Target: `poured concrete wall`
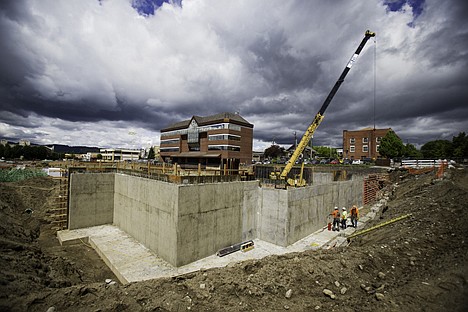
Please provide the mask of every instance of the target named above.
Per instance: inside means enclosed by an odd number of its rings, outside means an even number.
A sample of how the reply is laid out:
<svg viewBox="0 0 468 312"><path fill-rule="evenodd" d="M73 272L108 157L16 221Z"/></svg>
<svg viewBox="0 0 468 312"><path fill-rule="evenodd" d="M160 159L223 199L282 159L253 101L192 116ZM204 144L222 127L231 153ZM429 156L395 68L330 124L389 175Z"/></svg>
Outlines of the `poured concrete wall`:
<svg viewBox="0 0 468 312"><path fill-rule="evenodd" d="M179 187L179 192L177 234L177 257L176 266L180 266L216 253L219 249L242 241L244 236L248 237L253 231L255 224L252 216L257 203L257 197L252 193L258 193L258 182L240 182L205 184L185 185Z"/></svg>
<svg viewBox="0 0 468 312"><path fill-rule="evenodd" d="M178 201L178 185L139 177L120 174L115 174L114 219L114 224L142 243L143 245L152 250L162 258L174 265L177 263L177 223L178 217L177 213Z"/></svg>
<svg viewBox="0 0 468 312"><path fill-rule="evenodd" d="M260 188L258 181L197 184L180 185L133 176L120 174L72 174L70 182L70 229L113 223L174 266L180 266L213 254L221 248L250 239L258 238L282 246L287 246L323 227L327 222L327 217L334 206L349 207L353 204L362 205L363 176L354 175L351 181L334 182L301 188L291 188L287 190ZM322 174L319 179L323 182L331 179Z"/></svg>
<svg viewBox="0 0 468 312"><path fill-rule="evenodd" d="M307 187L302 189L290 189L288 192L288 222L286 246L291 244L303 238L320 229L328 223L328 216L336 206L349 208L354 204L360 204L362 201L363 185L363 181L358 179L350 181L335 182L328 184Z"/></svg>
<svg viewBox="0 0 468 312"><path fill-rule="evenodd" d="M85 174L75 173L70 176L68 226L69 229L75 229L107 224L113 223L114 199L114 173L98 174Z"/></svg>
<svg viewBox="0 0 468 312"><path fill-rule="evenodd" d="M353 204L361 205L362 201L363 182L358 176L351 181L335 182L327 184L316 185L302 188L291 188L287 190L273 189L261 189L261 205L259 205L258 238L282 246L287 246L307 236L323 227L327 222L328 214L333 210L334 206L345 207L349 208Z"/></svg>
<svg viewBox="0 0 468 312"><path fill-rule="evenodd" d="M264 188L260 190L261 203L258 208L258 238L281 246L285 246L287 242L287 234L288 212L287 206L288 204L288 190Z"/></svg>

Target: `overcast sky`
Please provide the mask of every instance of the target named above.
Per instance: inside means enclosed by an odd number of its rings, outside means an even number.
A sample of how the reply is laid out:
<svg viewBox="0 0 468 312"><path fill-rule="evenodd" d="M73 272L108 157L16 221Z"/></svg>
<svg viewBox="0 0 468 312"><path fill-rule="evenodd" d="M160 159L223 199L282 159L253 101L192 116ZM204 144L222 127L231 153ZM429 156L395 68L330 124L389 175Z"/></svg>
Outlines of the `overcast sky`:
<svg viewBox="0 0 468 312"><path fill-rule="evenodd" d="M375 0L298 1L272 0L186 0L173 1L148 0L0 0L0 138L16 141L26 139L37 144L58 144L137 148L159 143L160 129L194 115L205 116L222 112L237 112L254 125L254 150L262 150L274 143L293 144L295 131L299 140L369 28L378 35L370 39L327 110L323 121L314 136L314 145L341 147L343 130L357 130L365 127L392 128L404 141L419 146L430 140L451 139L460 132L468 132L468 1L438 0L379 1Z"/></svg>

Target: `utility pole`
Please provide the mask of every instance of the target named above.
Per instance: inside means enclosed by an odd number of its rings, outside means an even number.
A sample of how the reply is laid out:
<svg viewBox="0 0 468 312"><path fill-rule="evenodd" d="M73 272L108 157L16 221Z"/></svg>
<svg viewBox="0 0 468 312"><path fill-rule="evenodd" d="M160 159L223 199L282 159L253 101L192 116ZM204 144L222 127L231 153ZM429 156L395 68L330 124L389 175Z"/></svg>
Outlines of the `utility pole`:
<svg viewBox="0 0 468 312"><path fill-rule="evenodd" d="M297 135L295 130L294 133L294 151L297 147Z"/></svg>

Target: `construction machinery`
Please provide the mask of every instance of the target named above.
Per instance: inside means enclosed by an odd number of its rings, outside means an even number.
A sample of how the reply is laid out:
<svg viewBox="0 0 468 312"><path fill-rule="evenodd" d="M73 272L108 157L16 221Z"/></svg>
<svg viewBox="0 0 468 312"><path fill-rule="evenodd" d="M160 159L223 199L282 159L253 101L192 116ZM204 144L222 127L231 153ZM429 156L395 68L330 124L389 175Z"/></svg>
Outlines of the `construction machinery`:
<svg viewBox="0 0 468 312"><path fill-rule="evenodd" d="M293 154L283 170L281 172L277 171L272 172L271 177L273 179L287 180L288 185L293 186L305 186L306 182L302 176L303 166L301 169L301 173L293 178L287 179L287 176L313 136L316 130L324 118L324 114L331 101L340 87L349 71L357 59L357 58L370 37L375 37L375 33L367 30L364 37L361 42L332 89L328 95L319 111L315 116L312 122L308 127L301 140L297 146Z"/></svg>

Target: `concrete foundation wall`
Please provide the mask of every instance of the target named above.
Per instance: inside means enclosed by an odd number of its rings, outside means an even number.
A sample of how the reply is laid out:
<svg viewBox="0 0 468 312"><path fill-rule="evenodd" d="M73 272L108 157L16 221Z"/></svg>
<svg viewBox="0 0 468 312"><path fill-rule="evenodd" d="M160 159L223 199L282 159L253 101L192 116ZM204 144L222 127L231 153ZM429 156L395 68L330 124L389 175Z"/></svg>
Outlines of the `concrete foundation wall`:
<svg viewBox="0 0 468 312"><path fill-rule="evenodd" d="M363 191L362 182L357 179L352 181L334 182L330 184L306 187L301 189L290 189L288 193L288 224L286 246L291 244L303 238L320 229L328 223L328 216L332 211L335 206L350 208L354 203L358 204L361 200Z"/></svg>
<svg viewBox="0 0 468 312"><path fill-rule="evenodd" d="M180 266L213 254L221 248L250 239L258 238L282 246L287 246L323 227L327 222L327 216L335 206L348 208L353 204L362 205L364 175L353 175L352 180L319 184L303 188L277 189L259 188L259 181L197 184L180 185L133 176L113 174L72 174L70 178L70 229L74 229L112 223L119 227L172 265ZM331 178L321 174L320 181L325 182Z"/></svg>
<svg viewBox="0 0 468 312"><path fill-rule="evenodd" d="M68 225L69 230L88 227L106 224L110 224L113 222L114 200L114 173L104 174L85 174L75 173L70 176L69 202Z"/></svg>
<svg viewBox="0 0 468 312"><path fill-rule="evenodd" d="M180 266L216 253L219 249L242 241L244 231L243 219L245 219L246 232L251 232L254 225L250 217L251 211L256 204L255 198L252 193L252 188L258 187L258 182L240 182L207 184L187 185L179 187L179 193L177 233L177 259L176 266ZM251 199L246 198L246 193L250 188Z"/></svg>
<svg viewBox="0 0 468 312"><path fill-rule="evenodd" d="M114 224L142 243L145 246L173 265L177 264L177 223L178 217L177 213L178 199L178 185L144 178L120 174L115 174L114 220Z"/></svg>
<svg viewBox="0 0 468 312"><path fill-rule="evenodd" d="M332 211L335 206L348 208L354 204L362 204L363 182L357 175L352 181L335 182L302 188L291 188L287 190L273 189L261 189L261 204L259 205L258 238L282 246L287 246L305 237L318 230L328 223L328 214Z"/></svg>
<svg viewBox="0 0 468 312"><path fill-rule="evenodd" d="M265 188L260 190L261 192L261 203L258 208L258 237L263 240L282 246L286 246L287 242L287 235L288 211L287 207L288 203L288 190L276 189L269 189Z"/></svg>
<svg viewBox="0 0 468 312"><path fill-rule="evenodd" d="M181 266L213 254L220 249L243 240L244 237L254 238L255 221L252 217L258 201L258 181L243 182L179 185L132 176L116 174L115 183L115 193L114 224L155 252L159 256L175 266Z"/></svg>

